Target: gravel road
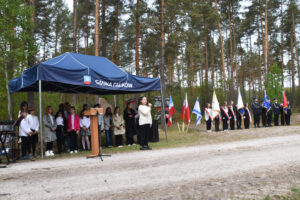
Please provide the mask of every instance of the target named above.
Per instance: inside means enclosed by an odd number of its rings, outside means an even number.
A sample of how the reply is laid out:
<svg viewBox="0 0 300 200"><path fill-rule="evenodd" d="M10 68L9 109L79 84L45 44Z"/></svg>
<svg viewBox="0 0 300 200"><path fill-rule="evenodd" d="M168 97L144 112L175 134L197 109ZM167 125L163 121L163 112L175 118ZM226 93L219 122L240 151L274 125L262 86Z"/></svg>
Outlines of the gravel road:
<svg viewBox="0 0 300 200"><path fill-rule="evenodd" d="M258 199L262 199L269 194L286 194L294 187L300 187L300 137L296 130L294 135L269 137L235 142L157 150L115 154L111 157L105 157L103 163L98 159L74 158L64 159L57 159L13 164L4 169L0 169L0 199L75 199L138 199ZM287 128L280 128L258 129L260 131L283 131Z"/></svg>

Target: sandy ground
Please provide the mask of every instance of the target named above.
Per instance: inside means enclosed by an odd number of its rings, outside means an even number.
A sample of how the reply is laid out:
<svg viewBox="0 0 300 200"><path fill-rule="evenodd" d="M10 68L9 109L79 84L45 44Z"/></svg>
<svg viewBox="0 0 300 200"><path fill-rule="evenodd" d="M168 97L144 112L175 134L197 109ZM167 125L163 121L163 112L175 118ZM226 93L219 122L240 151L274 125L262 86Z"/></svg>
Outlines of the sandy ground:
<svg viewBox="0 0 300 200"><path fill-rule="evenodd" d="M295 134L283 136L276 136L226 143L167 149L116 154L111 157L104 157L104 163L97 159L76 158L64 159L57 159L13 164L4 169L0 169L0 199L106 199L191 199L263 199L267 194L276 195L286 194L294 187L300 188L300 127L289 127ZM268 131L281 133L288 128L280 126L279 128L257 129L258 134L263 131Z"/></svg>

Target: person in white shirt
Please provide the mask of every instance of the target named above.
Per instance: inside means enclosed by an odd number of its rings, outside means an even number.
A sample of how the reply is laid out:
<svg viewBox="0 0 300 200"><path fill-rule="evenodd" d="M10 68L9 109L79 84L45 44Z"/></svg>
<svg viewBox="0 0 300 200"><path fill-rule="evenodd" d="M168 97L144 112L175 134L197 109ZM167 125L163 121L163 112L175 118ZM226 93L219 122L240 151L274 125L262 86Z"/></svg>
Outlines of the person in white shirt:
<svg viewBox="0 0 300 200"><path fill-rule="evenodd" d="M80 115L80 133L82 137L81 140L82 138L82 144L83 150L90 150L90 146L89 137L91 135L90 130L90 120L89 116L84 116L84 111L86 110L83 110Z"/></svg>
<svg viewBox="0 0 300 200"><path fill-rule="evenodd" d="M151 109L152 105L151 103L147 103L147 96L146 98L145 96L140 99L140 104L138 108L139 119L140 133L140 150L151 150L151 149L148 145L148 138L151 130L152 122Z"/></svg>
<svg viewBox="0 0 300 200"><path fill-rule="evenodd" d="M64 118L63 110L59 110L56 115L56 119L55 119L57 127L56 130L57 143L58 153L61 154L62 152L62 147L64 139L65 122L66 120Z"/></svg>
<svg viewBox="0 0 300 200"><path fill-rule="evenodd" d="M206 127L208 132L211 132L212 122L213 122L212 119L212 110L210 106L210 103L207 103L207 107L205 109L205 113Z"/></svg>
<svg viewBox="0 0 300 200"><path fill-rule="evenodd" d="M29 108L28 111L29 113L27 117L28 122L30 126L31 132L32 130L32 134L29 138L30 144L30 151L32 148L32 155L35 157L37 157L36 149L36 145L38 141L39 126L39 122L38 118L35 114L35 112L34 108ZM31 155L31 150L30 153Z"/></svg>
<svg viewBox="0 0 300 200"><path fill-rule="evenodd" d="M22 112L21 114L20 112L20 117L21 115L23 119L20 121L19 130L19 136L21 137L22 147L22 158L24 159L28 159L30 158L29 153L30 146L29 145L29 136L33 135L32 134L32 132L30 128L30 124L28 123L27 114L26 112Z"/></svg>

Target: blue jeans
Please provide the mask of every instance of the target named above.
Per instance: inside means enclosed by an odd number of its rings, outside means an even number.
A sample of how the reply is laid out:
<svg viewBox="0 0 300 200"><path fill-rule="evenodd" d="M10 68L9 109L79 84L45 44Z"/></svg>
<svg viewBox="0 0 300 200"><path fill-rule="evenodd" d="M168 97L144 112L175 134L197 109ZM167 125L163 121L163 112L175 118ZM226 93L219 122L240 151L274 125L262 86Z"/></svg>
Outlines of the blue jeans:
<svg viewBox="0 0 300 200"><path fill-rule="evenodd" d="M111 146L113 146L113 130L105 130L106 138L106 147Z"/></svg>

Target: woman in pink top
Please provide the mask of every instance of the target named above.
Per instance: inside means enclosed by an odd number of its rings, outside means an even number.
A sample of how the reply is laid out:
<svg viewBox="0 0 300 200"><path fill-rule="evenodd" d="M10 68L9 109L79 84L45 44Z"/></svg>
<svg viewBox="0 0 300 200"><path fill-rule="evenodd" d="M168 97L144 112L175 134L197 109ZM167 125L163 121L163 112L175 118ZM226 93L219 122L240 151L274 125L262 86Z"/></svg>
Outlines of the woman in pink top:
<svg viewBox="0 0 300 200"><path fill-rule="evenodd" d="M70 112L67 119L67 130L70 136L70 154L77 153L78 148L77 143L77 135L79 134L80 126L80 122L79 117L76 113L75 115L75 107L71 107Z"/></svg>

